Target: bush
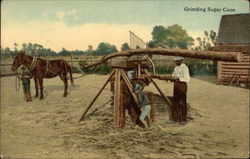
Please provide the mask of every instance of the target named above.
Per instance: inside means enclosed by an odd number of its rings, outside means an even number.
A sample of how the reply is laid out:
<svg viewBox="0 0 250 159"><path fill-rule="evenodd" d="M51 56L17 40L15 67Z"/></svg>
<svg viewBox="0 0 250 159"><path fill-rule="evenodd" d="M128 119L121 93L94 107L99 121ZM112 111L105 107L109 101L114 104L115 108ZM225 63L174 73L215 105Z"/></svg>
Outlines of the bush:
<svg viewBox="0 0 250 159"><path fill-rule="evenodd" d="M197 74L216 74L217 72L217 62L213 61L205 60L186 59L185 62L189 69L190 73L191 76Z"/></svg>
<svg viewBox="0 0 250 159"><path fill-rule="evenodd" d="M184 60L184 63L188 66L190 75L191 76L198 74L212 74L216 75L217 71L217 62L207 60L203 60L191 59L188 58ZM171 63L167 65L155 65L155 68L156 74L172 74L176 65L173 63ZM150 68L150 72L152 72L152 68Z"/></svg>
<svg viewBox="0 0 250 159"><path fill-rule="evenodd" d="M175 65L170 65L166 66L162 65L158 65L156 66L155 67L155 73L158 74L172 74L172 73L174 69ZM149 69L151 73L152 71L153 73L152 68Z"/></svg>

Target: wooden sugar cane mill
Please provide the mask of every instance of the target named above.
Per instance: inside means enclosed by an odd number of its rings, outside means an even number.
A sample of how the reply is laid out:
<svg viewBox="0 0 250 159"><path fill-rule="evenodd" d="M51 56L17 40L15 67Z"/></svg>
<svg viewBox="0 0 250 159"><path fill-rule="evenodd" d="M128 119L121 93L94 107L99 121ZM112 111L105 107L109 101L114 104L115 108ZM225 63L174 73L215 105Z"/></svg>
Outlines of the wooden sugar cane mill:
<svg viewBox="0 0 250 159"><path fill-rule="evenodd" d="M206 51L175 50L171 49L136 49L134 50L124 51L107 55L102 58L99 62L85 66L84 69L96 66L110 60L110 65L113 69L113 70L109 77L97 94L89 104L82 114L79 121L82 121L90 108L94 103L108 83L111 82L111 90L114 96L114 107L113 111L114 127L117 128L121 128L125 126L125 112L126 108L132 120L132 122L143 127L143 125L140 121L139 118L141 111L139 106L137 102L137 97L133 90L133 84L138 83L144 86L148 86L151 82L155 86L166 103L168 107L168 111L170 119L172 118L171 109L172 103L170 99L162 92L160 88L154 80L155 79L166 80L170 80L172 76L155 75L154 73L151 75L148 70L151 65L153 65L149 57L142 56L138 59L138 55L150 55L154 54L156 55L177 56L218 61L225 61L236 62L241 61L242 56L241 52L228 52ZM147 122L150 124L154 123L156 117L155 116L156 106L154 100L153 93L148 90L147 94L152 104L152 108L151 112L150 117L147 118ZM136 54L137 58L133 58Z"/></svg>

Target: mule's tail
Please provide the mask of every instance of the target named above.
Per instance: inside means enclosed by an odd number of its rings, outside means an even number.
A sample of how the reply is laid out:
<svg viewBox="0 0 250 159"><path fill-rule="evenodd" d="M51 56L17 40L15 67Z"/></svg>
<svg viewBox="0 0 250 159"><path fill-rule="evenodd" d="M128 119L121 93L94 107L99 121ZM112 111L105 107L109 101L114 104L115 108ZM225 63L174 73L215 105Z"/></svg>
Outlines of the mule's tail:
<svg viewBox="0 0 250 159"><path fill-rule="evenodd" d="M75 85L74 84L72 73L71 67L66 61L65 63L65 67L67 75L69 72L70 77L71 85Z"/></svg>

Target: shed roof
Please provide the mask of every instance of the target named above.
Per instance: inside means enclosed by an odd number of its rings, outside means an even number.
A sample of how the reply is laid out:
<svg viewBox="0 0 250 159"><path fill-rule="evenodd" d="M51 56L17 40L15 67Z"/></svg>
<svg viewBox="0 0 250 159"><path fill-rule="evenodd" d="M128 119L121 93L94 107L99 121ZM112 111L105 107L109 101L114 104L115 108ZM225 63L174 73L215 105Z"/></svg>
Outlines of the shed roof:
<svg viewBox="0 0 250 159"><path fill-rule="evenodd" d="M250 13L246 14L242 14L228 15L223 15L221 19L220 26L219 30L217 43L250 43Z"/></svg>

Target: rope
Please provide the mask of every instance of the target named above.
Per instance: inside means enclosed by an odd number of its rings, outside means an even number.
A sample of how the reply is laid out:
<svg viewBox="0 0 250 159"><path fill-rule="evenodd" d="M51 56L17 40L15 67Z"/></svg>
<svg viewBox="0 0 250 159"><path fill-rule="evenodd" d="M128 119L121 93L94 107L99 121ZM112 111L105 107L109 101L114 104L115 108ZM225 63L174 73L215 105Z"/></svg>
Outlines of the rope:
<svg viewBox="0 0 250 159"><path fill-rule="evenodd" d="M16 73L15 86L16 91L19 91L20 87L20 79L17 72Z"/></svg>
<svg viewBox="0 0 250 159"><path fill-rule="evenodd" d="M73 77L73 79L77 79L81 78L86 75L84 72L77 67L75 67L78 71L82 73L82 75L77 77Z"/></svg>

